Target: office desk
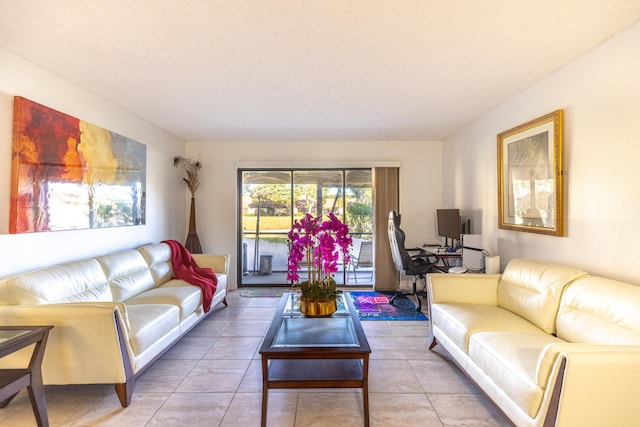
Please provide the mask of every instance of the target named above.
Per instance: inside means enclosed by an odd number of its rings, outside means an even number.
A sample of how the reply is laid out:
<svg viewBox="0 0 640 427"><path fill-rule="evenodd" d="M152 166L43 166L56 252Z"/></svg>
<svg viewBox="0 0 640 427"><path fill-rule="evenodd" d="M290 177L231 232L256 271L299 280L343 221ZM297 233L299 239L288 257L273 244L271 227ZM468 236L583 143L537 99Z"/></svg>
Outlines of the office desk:
<svg viewBox="0 0 640 427"><path fill-rule="evenodd" d="M434 246L424 246L423 248L428 254L436 257L436 263L434 266L435 269L443 272L447 272L448 268L451 267L456 266L456 259L461 259L462 252L460 248L454 252L449 252L442 250L442 248Z"/></svg>
<svg viewBox="0 0 640 427"><path fill-rule="evenodd" d="M427 246L422 247L429 255L433 255L444 262L445 262L451 259L461 258L462 253L462 249L458 249L454 252L450 252L446 251L439 247Z"/></svg>

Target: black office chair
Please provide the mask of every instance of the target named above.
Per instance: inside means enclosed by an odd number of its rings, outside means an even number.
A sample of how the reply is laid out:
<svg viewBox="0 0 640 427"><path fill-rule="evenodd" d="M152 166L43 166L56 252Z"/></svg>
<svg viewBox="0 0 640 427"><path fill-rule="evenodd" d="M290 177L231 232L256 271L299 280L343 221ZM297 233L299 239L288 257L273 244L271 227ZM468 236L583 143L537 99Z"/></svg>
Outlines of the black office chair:
<svg viewBox="0 0 640 427"><path fill-rule="evenodd" d="M416 302L416 311L421 311L421 301L419 296L426 296L426 274L432 271L436 261L435 256L429 255L423 249L417 248L405 248L405 234L400 227L400 215L396 215L395 211L390 211L388 221L388 235L392 256L396 269L401 273L412 276L412 291L398 289L390 301L392 305L395 298L399 296L414 295ZM420 278L424 281L423 290L417 291L417 282Z"/></svg>

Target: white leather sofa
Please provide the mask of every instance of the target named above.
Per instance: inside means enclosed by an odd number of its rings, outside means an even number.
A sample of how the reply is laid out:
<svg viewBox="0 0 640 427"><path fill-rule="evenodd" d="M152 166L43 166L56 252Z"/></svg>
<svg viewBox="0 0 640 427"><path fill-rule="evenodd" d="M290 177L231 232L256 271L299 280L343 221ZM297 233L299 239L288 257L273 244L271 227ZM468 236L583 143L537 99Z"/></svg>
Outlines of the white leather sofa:
<svg viewBox="0 0 640 427"><path fill-rule="evenodd" d="M428 291L430 296L431 348L438 344L442 345L458 365L516 426L556 426L569 427L610 426L640 426L640 292L640 287L590 275L580 270L562 266L517 259L510 262L502 275L469 274L465 275L430 274L428 278Z"/></svg>
<svg viewBox="0 0 640 427"><path fill-rule="evenodd" d="M136 376L149 366L208 314L203 309L201 288L172 278L171 251L166 243L158 243L93 258L66 263L20 274L0 280L0 325L53 325L48 340L42 367L44 384L86 384L113 383L123 408L130 404ZM220 303L226 304L228 256L195 254L193 258L199 266L212 268L219 279L209 313ZM23 351L0 360L0 368L23 367L29 363L30 351Z"/></svg>

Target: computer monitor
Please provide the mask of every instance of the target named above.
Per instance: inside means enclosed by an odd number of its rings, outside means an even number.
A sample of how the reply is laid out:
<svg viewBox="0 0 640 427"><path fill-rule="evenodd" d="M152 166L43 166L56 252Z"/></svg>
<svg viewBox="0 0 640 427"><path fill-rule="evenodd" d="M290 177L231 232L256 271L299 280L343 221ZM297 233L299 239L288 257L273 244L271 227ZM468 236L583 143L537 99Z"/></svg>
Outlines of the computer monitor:
<svg viewBox="0 0 640 427"><path fill-rule="evenodd" d="M437 231L438 236L445 238L445 246L448 246L448 239L452 239L451 246L455 246L456 242L460 242L461 228L461 218L459 209L436 209Z"/></svg>

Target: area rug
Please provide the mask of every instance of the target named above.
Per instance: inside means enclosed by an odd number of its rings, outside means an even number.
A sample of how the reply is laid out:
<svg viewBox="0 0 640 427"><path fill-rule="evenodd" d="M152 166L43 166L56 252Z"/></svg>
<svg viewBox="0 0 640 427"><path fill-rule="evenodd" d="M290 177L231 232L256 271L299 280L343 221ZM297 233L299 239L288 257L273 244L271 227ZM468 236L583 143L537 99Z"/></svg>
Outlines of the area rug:
<svg viewBox="0 0 640 427"><path fill-rule="evenodd" d="M358 312L360 320L429 320L424 313L416 311L414 302L403 296L396 297L392 306L389 302L395 292L356 292L350 291L355 307Z"/></svg>
<svg viewBox="0 0 640 427"><path fill-rule="evenodd" d="M285 292L290 291L290 288L244 288L239 290L239 295L242 297L250 297L248 298L257 297L267 298L269 297L274 298L281 297Z"/></svg>

